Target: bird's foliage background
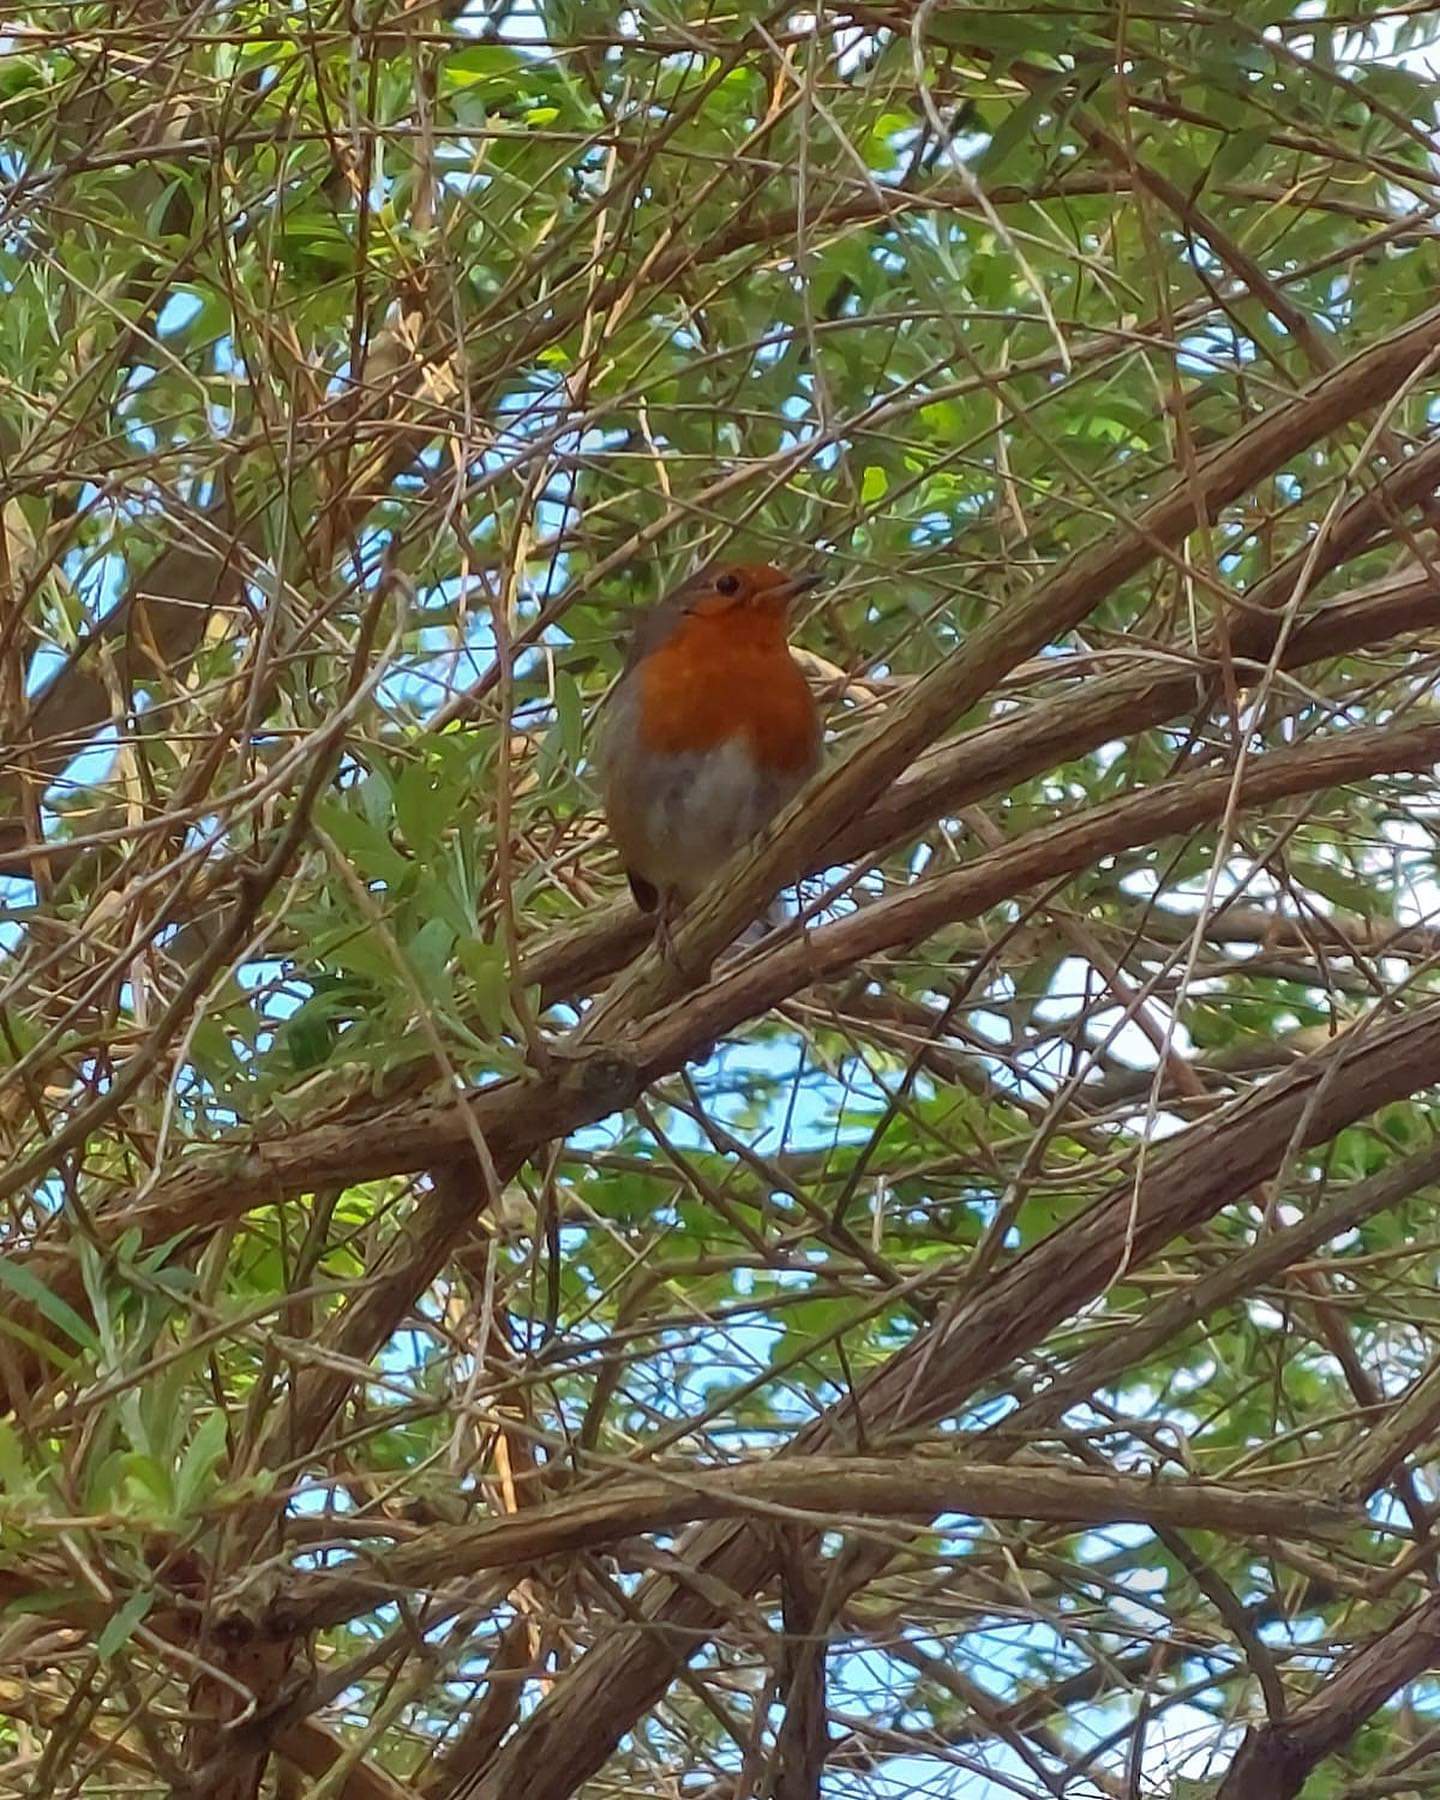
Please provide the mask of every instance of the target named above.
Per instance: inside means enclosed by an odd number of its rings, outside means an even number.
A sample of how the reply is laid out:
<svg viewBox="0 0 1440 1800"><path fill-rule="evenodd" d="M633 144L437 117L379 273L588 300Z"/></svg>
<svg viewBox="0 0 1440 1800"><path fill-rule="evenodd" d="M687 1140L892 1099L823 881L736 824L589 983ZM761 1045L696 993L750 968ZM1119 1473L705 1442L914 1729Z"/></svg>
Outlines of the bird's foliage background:
<svg viewBox="0 0 1440 1800"><path fill-rule="evenodd" d="M806 12L695 0L16 0L0 19L0 1133L0 1793L727 1799L932 1795L1419 1796L1440 1790L1432 1438L1440 1417L1440 892L1434 874L1440 623L1440 150L1430 8L1283 0L1041 7L874 0ZM709 554L777 558L825 574L797 636L828 715L830 780L687 928L696 964L733 938L766 881L801 872L807 920L687 989L643 947L586 778L587 723L617 669L628 615Z"/></svg>

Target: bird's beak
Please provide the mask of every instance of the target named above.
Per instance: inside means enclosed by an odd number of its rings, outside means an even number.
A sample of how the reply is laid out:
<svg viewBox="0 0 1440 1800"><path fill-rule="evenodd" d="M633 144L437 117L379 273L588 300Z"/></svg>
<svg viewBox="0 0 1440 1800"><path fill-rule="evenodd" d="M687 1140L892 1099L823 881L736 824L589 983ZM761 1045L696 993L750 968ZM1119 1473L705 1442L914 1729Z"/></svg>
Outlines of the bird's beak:
<svg viewBox="0 0 1440 1800"><path fill-rule="evenodd" d="M802 574L788 577L781 590L781 596L787 605L793 604L798 597L819 585L823 577L817 574Z"/></svg>

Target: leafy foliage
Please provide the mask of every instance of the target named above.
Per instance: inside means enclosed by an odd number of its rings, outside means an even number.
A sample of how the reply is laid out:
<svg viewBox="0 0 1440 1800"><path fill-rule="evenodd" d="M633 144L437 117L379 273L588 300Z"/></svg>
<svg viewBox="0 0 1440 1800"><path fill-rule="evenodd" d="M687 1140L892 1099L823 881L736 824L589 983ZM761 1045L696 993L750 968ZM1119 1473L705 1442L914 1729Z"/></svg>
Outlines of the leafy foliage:
<svg viewBox="0 0 1440 1800"><path fill-rule="evenodd" d="M0 507L0 1120L8 1162L0 1259L0 1787L7 1793L567 1795L1276 1794L1282 1700L1306 1795L1427 1794L1440 1778L1424 1656L1435 1386L1436 716L1436 21L1426 10L1241 2L1219 11L866 4L823 14L554 0L514 3L14 5L1 25ZM712 555L776 559L824 574L796 641L826 709L833 769L922 720L899 767L830 819L798 889L814 963L791 925L683 996L641 949L588 777L589 720L620 666L629 616ZM689 1532L717 1468L825 1454L893 1457L897 1482L978 1463L1336 1501L1329 1536L1158 1524L1124 1482L1115 1524L908 1510L736 1506L736 1523ZM526 1533L658 1469L690 1500L660 1529L584 1533L543 1554ZM1078 571L1099 571L1031 643L1025 620ZM1304 425L1273 455L1264 430L1288 408ZM1115 1216L1104 1267L1084 1233Z"/></svg>

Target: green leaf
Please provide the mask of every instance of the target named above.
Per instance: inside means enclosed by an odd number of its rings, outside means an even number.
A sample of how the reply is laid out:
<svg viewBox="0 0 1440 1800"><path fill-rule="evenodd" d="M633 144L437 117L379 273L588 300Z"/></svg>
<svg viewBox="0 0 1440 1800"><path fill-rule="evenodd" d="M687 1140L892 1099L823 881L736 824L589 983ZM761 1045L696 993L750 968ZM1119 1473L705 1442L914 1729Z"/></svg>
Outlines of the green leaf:
<svg viewBox="0 0 1440 1800"><path fill-rule="evenodd" d="M1024 101L1011 107L998 127L993 131L987 144L974 166L974 173L980 180L993 179L1022 144L1033 145L1036 125L1042 116L1053 109L1056 95L1071 83L1072 77L1068 71L1063 71L1036 86Z"/></svg>
<svg viewBox="0 0 1440 1800"><path fill-rule="evenodd" d="M17 1056L23 1056L39 1041L42 1034L37 1026L16 1009L4 1008L3 1013L3 1027L0 1031L0 1064L8 1065L14 1062Z"/></svg>
<svg viewBox="0 0 1440 1800"><path fill-rule="evenodd" d="M151 1609L155 1599L155 1591L151 1589L134 1592L110 1618L100 1632L96 1645L96 1653L102 1662L108 1662L125 1645Z"/></svg>
<svg viewBox="0 0 1440 1800"><path fill-rule="evenodd" d="M359 874L367 880L381 880L392 886L404 881L412 865L391 843L387 834L369 820L337 800L327 797L317 802L313 814L315 821L349 857Z"/></svg>
<svg viewBox="0 0 1440 1800"><path fill-rule="evenodd" d="M418 912L447 921L456 939L472 935L475 929L474 913L462 897L466 881L463 846L453 843L444 847L438 860L431 867L421 871L414 882L413 905Z"/></svg>
<svg viewBox="0 0 1440 1800"><path fill-rule="evenodd" d="M210 1483L214 1470L227 1449L228 1429L226 1416L221 1410L214 1410L206 1416L186 1450L175 1482L175 1502L177 1512L184 1517L194 1511Z"/></svg>
<svg viewBox="0 0 1440 1800"><path fill-rule="evenodd" d="M175 1515L174 1490L169 1470L151 1455L130 1450L122 1456L125 1482L142 1514L155 1514L167 1520Z"/></svg>
<svg viewBox="0 0 1440 1800"><path fill-rule="evenodd" d="M395 785L394 806L396 820L409 846L419 855L424 856L434 847L453 816L456 796L451 792L440 769L422 758L408 766Z"/></svg>
<svg viewBox="0 0 1440 1800"><path fill-rule="evenodd" d="M405 948L405 953L419 985L426 996L448 1006L453 997L447 973L447 965L455 939L453 927L444 918L432 918L427 920Z"/></svg>
<svg viewBox="0 0 1440 1800"><path fill-rule="evenodd" d="M1296 858L1296 865L1306 883L1324 897L1357 917L1368 918L1375 913L1376 889L1372 880L1351 873L1341 865L1327 861Z"/></svg>
<svg viewBox="0 0 1440 1800"><path fill-rule="evenodd" d="M1208 179L1213 183L1222 183L1251 172L1268 141L1271 129L1264 125L1231 132L1224 136L1210 166Z"/></svg>
<svg viewBox="0 0 1440 1800"><path fill-rule="evenodd" d="M44 1318L61 1330L83 1349L94 1352L99 1350L100 1344L96 1332L71 1305L53 1292L26 1266L0 1257L0 1284L36 1308Z"/></svg>
<svg viewBox="0 0 1440 1800"><path fill-rule="evenodd" d="M0 1495L15 1496L32 1488L34 1483L18 1433L8 1421L0 1420Z"/></svg>
<svg viewBox="0 0 1440 1800"><path fill-rule="evenodd" d="M1039 54L1070 55L1083 37L1073 22L1050 20L1036 13L1014 14L996 9L967 7L952 14L938 13L929 18L926 35L943 44L1011 52L1029 59Z"/></svg>
<svg viewBox="0 0 1440 1800"><path fill-rule="evenodd" d="M322 1066L330 1057L338 1040L334 1019L345 1003L334 992L316 995L302 1005L284 1024L283 1035L292 1068L301 1072Z"/></svg>
<svg viewBox="0 0 1440 1800"><path fill-rule="evenodd" d="M457 947L458 956L470 984L470 998L483 1029L495 1039L505 1035L510 1015L510 998L508 964L504 951L498 946L469 939L461 941Z"/></svg>
<svg viewBox="0 0 1440 1800"><path fill-rule="evenodd" d="M554 686L554 694L559 745L566 761L572 768L578 766L582 756L584 731L584 711L578 686L572 677L562 671L557 673Z"/></svg>
<svg viewBox="0 0 1440 1800"><path fill-rule="evenodd" d="M523 76L534 73L534 64L526 62L517 51L502 45L473 45L447 56L441 64L440 75L442 85L452 90L464 90L480 87L501 97L524 89Z"/></svg>

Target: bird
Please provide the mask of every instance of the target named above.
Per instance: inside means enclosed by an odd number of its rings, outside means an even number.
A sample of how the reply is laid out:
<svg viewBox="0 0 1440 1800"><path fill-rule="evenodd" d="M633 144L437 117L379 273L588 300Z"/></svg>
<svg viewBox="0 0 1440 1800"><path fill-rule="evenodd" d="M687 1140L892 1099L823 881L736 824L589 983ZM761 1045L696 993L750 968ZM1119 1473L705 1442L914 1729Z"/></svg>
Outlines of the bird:
<svg viewBox="0 0 1440 1800"><path fill-rule="evenodd" d="M657 915L657 933L663 951L675 919L814 774L821 761L822 728L818 709L788 642L793 602L818 583L819 576L791 573L768 563L742 563L704 569L638 618L621 676L606 702L597 752L607 826L639 909Z"/></svg>

